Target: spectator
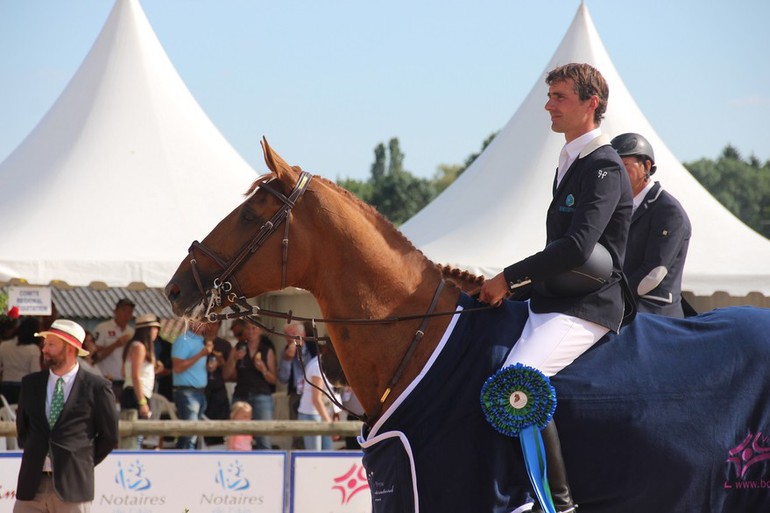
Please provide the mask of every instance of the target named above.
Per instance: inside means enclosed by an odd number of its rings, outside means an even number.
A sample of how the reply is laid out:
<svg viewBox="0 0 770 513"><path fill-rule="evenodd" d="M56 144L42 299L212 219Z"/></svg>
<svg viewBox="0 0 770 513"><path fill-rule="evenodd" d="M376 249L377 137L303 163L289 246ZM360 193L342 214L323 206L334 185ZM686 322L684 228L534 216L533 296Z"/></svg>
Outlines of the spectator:
<svg viewBox="0 0 770 513"><path fill-rule="evenodd" d="M83 328L73 321L60 319L53 322L49 329L38 334L44 338L42 351L47 369L23 377L16 420L19 443L24 449L17 483L15 512L88 512L94 497L94 466L98 464L112 451L118 440L118 422L114 396L109 382L101 377L79 370L77 356L88 356L82 346L85 336Z"/></svg>
<svg viewBox="0 0 770 513"><path fill-rule="evenodd" d="M173 345L159 334L154 343L154 349L157 367L156 368L156 391L170 401L173 402L173 390L172 361L171 354Z"/></svg>
<svg viewBox="0 0 770 513"><path fill-rule="evenodd" d="M22 377L33 372L41 371L41 352L36 334L40 329L40 322L38 317L24 317L19 324L16 337L5 341L0 344L0 374L2 380L0 384L0 392L10 404L17 404Z"/></svg>
<svg viewBox="0 0 770 513"><path fill-rule="evenodd" d="M132 340L134 330L128 326L133 317L133 313L135 304L130 299L122 298L116 303L113 319L100 323L93 332L98 350L93 356L94 361L104 377L112 382L114 395L120 398L124 382L122 376L122 349L125 344Z"/></svg>
<svg viewBox="0 0 770 513"><path fill-rule="evenodd" d="M13 306L6 312L0 309L0 342L12 339L16 336L16 330L18 325L19 311L18 307Z"/></svg>
<svg viewBox="0 0 770 513"><path fill-rule="evenodd" d="M274 346L257 325L248 322L242 331L246 341L239 343L231 353L224 370L225 379L237 381L233 396L233 401L244 401L249 403L253 408L252 416L253 420L273 420L273 403L272 392L277 379L276 360ZM257 436L255 440L255 449L271 449L269 436Z"/></svg>
<svg viewBox="0 0 770 513"><path fill-rule="evenodd" d="M160 325L158 317L152 313L138 317L136 324L136 330L132 341L123 348L123 374L125 381L120 400L121 410L138 410L139 419L149 419L151 415L149 400L152 396L155 378L156 363L153 348L155 339L159 333ZM137 438L137 449L141 449L143 438L141 434Z"/></svg>
<svg viewBox="0 0 770 513"><path fill-rule="evenodd" d="M227 449L233 451L252 451L253 435L241 434L239 435L232 435L227 437ZM235 401L232 406L230 417L232 420L245 421L251 420L252 416L252 408L250 404L244 401Z"/></svg>
<svg viewBox="0 0 770 513"><path fill-rule="evenodd" d="M332 422L334 413L330 411L326 404L326 397L324 392L332 393L332 387L326 376L322 373L316 347L314 343L307 341L306 346L312 358L305 364L305 374L309 383L304 385L298 409L298 420ZM330 436L303 436L305 449L312 450L332 450L332 440ZM341 398L336 397L338 403Z"/></svg>
<svg viewBox="0 0 770 513"><path fill-rule="evenodd" d="M306 364L313 358L303 341L307 331L303 324L298 322L292 322L283 329L287 343L279 363L278 374L278 382L287 385L289 420L296 420L301 395L304 384L304 375L297 348L301 348L302 361ZM304 449L303 437L294 437L292 443L292 449Z"/></svg>
<svg viewBox="0 0 770 513"><path fill-rule="evenodd" d="M633 198L633 210L623 269L636 300L638 311L683 318L685 314L681 292L682 276L691 235L691 227L689 219L681 204L656 181L650 180L656 169L653 147L643 136L633 133L625 133L613 138L611 143L622 159L631 183Z"/></svg>
<svg viewBox="0 0 770 513"><path fill-rule="evenodd" d="M239 342L245 342L244 333L244 329L247 323L244 319L240 318L236 318L232 323L230 329L232 334L236 341L236 345Z"/></svg>
<svg viewBox="0 0 770 513"><path fill-rule="evenodd" d="M214 346L212 352L207 359L207 374L206 397L207 407L205 413L207 418L214 420L225 420L231 417L230 403L223 374L224 367L232 349L230 342L218 336L221 325L221 321L206 323L204 330L204 340L207 344L210 340ZM224 439L220 437L205 437L206 445L218 445L224 443Z"/></svg>
<svg viewBox="0 0 770 513"><path fill-rule="evenodd" d="M202 323L195 323L191 322L190 329L179 337L172 345L172 360L173 394L179 420L202 420L206 407L205 389L207 382L206 362L207 356L213 351L213 342L204 343L204 338L201 334L204 326ZM177 449L195 449L197 441L197 436L182 436L177 439Z"/></svg>
<svg viewBox="0 0 770 513"><path fill-rule="evenodd" d="M341 394L341 402L346 411L346 420L352 421L363 419L364 411L357 397L350 386L347 385L342 387ZM360 450L361 448L356 436L351 436L349 437L345 437L345 448L349 450Z"/></svg>
<svg viewBox="0 0 770 513"><path fill-rule="evenodd" d="M89 356L78 356L78 363L84 370L103 377L101 372L93 361L93 355L96 351L96 346L94 337L92 332L86 330L83 348L89 352Z"/></svg>

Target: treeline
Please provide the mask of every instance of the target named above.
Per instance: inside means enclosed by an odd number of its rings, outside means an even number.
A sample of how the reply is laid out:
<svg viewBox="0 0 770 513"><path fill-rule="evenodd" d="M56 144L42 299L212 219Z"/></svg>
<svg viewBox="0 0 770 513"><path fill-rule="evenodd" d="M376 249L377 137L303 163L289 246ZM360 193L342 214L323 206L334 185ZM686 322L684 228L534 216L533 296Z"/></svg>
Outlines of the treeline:
<svg viewBox="0 0 770 513"><path fill-rule="evenodd" d="M342 179L337 183L374 207L396 225L400 225L418 212L460 176L491 142L497 133L493 133L483 142L479 151L468 156L462 164L441 164L432 178L419 178L404 168L404 155L400 150L398 138L390 139L387 148L381 142L374 150L375 158L370 170L370 177L365 181ZM716 160L704 159L684 164L685 168L718 200L730 211L750 227L770 239L770 160L763 163L753 156L745 160L733 146L727 145ZM660 180L665 186L665 169Z"/></svg>
<svg viewBox="0 0 770 513"><path fill-rule="evenodd" d="M363 181L348 179L338 179L337 183L374 207L394 224L399 225L412 217L430 202L464 172L493 139L496 134L491 134L482 144L480 151L467 157L463 164L439 165L436 173L429 179L417 177L404 168L404 155L400 149L398 138L393 138L389 141L387 149L383 143L378 144L374 151L375 159L371 167L369 180Z"/></svg>
<svg viewBox="0 0 770 513"><path fill-rule="evenodd" d="M683 164L690 173L717 199L730 211L750 227L767 238L770 238L770 159L762 164L754 155L745 160L733 146L727 145L716 160L704 159ZM665 184L665 178L660 179Z"/></svg>

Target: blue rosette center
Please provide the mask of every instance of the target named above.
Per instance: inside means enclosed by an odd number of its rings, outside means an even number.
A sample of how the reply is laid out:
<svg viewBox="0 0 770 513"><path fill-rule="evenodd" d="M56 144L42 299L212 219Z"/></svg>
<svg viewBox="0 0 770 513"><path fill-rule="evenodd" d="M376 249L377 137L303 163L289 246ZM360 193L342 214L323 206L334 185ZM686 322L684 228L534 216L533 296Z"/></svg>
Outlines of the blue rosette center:
<svg viewBox="0 0 770 513"><path fill-rule="evenodd" d="M495 430L507 436L517 437L524 428L533 427L542 430L551 420L556 408L556 393L548 378L535 368L518 363L501 369L486 380L481 391L481 407L486 419Z"/></svg>

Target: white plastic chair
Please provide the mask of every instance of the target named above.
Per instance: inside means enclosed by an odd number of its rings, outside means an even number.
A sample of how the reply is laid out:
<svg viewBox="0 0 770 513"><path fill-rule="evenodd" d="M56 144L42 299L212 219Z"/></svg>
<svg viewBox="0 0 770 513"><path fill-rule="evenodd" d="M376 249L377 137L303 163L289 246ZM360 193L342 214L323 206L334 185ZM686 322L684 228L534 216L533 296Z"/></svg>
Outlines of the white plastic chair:
<svg viewBox="0 0 770 513"><path fill-rule="evenodd" d="M0 393L0 404L3 404L0 408L0 422L16 422L16 405L9 404L6 398ZM16 437L2 437L0 440L0 450L18 450L18 445Z"/></svg>
<svg viewBox="0 0 770 513"><path fill-rule="evenodd" d="M151 414L151 420L162 420L164 415L169 419L174 420L178 420L178 418L175 404L161 394L154 392L149 401L149 403ZM145 437L144 443L149 446L153 446L153 445L159 449L163 449L163 436L152 436L150 437Z"/></svg>

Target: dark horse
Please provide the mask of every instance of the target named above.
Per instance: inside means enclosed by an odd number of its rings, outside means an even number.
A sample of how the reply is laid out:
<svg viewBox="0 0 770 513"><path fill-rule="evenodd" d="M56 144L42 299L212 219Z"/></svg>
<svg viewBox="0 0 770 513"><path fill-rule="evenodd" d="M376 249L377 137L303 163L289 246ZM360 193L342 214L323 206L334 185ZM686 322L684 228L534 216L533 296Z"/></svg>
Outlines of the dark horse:
<svg viewBox="0 0 770 513"><path fill-rule="evenodd" d="M200 320L245 298L293 285L313 293L326 319L350 319L326 325L346 376L370 419L361 436L374 512L469 512L478 513L526 511L529 489L517 441L497 433L485 422L478 399L483 382L499 368L526 321L526 305L507 300L499 307L485 309L450 280L381 215L332 183L288 165L263 141L266 162L271 173L256 180L241 203L200 243L195 242L165 290L177 315ZM609 335L552 380L558 399L556 414L575 499L584 513L715 512L746 513L770 510L770 372L770 313L758 308L729 308L682 321L642 314L618 335Z"/></svg>

